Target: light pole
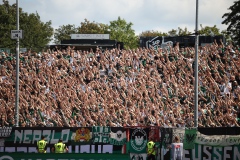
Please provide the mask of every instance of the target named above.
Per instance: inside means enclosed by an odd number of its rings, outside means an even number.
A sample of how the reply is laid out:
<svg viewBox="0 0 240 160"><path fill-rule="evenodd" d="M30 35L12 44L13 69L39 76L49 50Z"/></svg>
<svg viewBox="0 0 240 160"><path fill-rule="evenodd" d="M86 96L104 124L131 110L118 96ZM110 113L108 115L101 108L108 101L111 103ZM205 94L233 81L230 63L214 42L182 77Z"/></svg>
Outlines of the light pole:
<svg viewBox="0 0 240 160"><path fill-rule="evenodd" d="M17 37L16 46L16 76L15 95L16 93L15 98L15 126L18 127L19 125L19 36ZM16 21L17 19L16 26L17 30L19 30L19 13L18 0L16 0Z"/></svg>
<svg viewBox="0 0 240 160"><path fill-rule="evenodd" d="M195 85L194 83L195 87L193 88L195 88L194 105L195 105L194 114L194 127L198 128L198 43L199 39L198 34L198 0L196 0L196 18L195 39L195 62L194 67Z"/></svg>

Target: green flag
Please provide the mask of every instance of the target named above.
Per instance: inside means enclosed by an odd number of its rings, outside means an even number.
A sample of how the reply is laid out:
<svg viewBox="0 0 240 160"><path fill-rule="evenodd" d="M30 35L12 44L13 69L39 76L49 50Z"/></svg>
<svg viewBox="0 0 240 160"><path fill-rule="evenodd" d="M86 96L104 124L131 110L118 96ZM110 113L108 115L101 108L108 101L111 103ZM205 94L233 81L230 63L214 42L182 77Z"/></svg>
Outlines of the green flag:
<svg viewBox="0 0 240 160"><path fill-rule="evenodd" d="M129 147L129 152L132 153L146 153L146 146L148 141L148 137L149 129L147 128L144 129L140 128L131 128L130 131L130 139L128 147Z"/></svg>
<svg viewBox="0 0 240 160"><path fill-rule="evenodd" d="M110 131L111 131L110 127L97 126L93 126L92 128L93 142L96 143L109 143Z"/></svg>
<svg viewBox="0 0 240 160"><path fill-rule="evenodd" d="M110 140L109 138L110 144L115 145L124 145L126 142L126 132L124 128L120 127L111 127Z"/></svg>
<svg viewBox="0 0 240 160"><path fill-rule="evenodd" d="M183 146L184 149L194 149L194 146L197 133L197 129L187 129L186 127L185 132Z"/></svg>

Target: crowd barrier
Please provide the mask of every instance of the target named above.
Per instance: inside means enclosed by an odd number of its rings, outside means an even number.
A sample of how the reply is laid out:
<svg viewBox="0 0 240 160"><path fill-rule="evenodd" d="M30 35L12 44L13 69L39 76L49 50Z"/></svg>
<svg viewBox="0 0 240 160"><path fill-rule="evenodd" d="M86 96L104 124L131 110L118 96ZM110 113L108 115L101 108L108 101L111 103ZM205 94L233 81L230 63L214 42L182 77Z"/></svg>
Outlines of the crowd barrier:
<svg viewBox="0 0 240 160"><path fill-rule="evenodd" d="M152 137L156 143L157 149L156 157L160 160L170 160L170 151L168 147L173 141L174 136L179 136L184 145L183 156L184 160L235 160L240 160L240 128L236 127L203 128L174 128L152 127L105 127L95 126L93 127L43 127L0 127L0 160L6 160L49 159L69 159L73 160L102 159L107 159L111 160L116 159L121 159L142 160L146 159L146 145L149 137ZM51 148L61 138L69 149L69 153L65 153L58 157L59 155L50 152ZM48 141L47 153L40 157L36 150L36 144L43 134L46 138L47 143Z"/></svg>

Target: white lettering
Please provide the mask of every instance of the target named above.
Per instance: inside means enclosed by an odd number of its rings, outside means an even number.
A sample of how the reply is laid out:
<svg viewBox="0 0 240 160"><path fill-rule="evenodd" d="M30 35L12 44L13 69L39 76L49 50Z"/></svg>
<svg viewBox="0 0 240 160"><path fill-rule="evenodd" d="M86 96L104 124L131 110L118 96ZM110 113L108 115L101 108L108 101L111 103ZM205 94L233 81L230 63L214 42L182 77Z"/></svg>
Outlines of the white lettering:
<svg viewBox="0 0 240 160"><path fill-rule="evenodd" d="M207 149L207 148L212 149L212 147L210 146L203 146L203 151L208 157L209 158L203 157L203 160L211 160L211 154Z"/></svg>
<svg viewBox="0 0 240 160"><path fill-rule="evenodd" d="M239 148L238 146L234 146L234 154L233 159L236 160L240 160L240 155L238 147Z"/></svg>
<svg viewBox="0 0 240 160"><path fill-rule="evenodd" d="M95 145L91 145L91 153L95 153Z"/></svg>
<svg viewBox="0 0 240 160"><path fill-rule="evenodd" d="M111 154L113 150L113 145L103 145L102 153L107 153Z"/></svg>
<svg viewBox="0 0 240 160"><path fill-rule="evenodd" d="M222 151L222 148L220 147L214 147L213 149L213 153L218 157L214 157L213 160L217 160L222 159L222 157L220 153L217 151Z"/></svg>
<svg viewBox="0 0 240 160"><path fill-rule="evenodd" d="M79 145L76 145L75 148L75 153L79 153Z"/></svg>
<svg viewBox="0 0 240 160"><path fill-rule="evenodd" d="M183 159L186 160L192 160L190 158L186 158L186 155L190 155L189 151L187 150L183 150Z"/></svg>
<svg viewBox="0 0 240 160"><path fill-rule="evenodd" d="M101 145L98 145L98 153L101 153L102 148Z"/></svg>
<svg viewBox="0 0 240 160"><path fill-rule="evenodd" d="M53 144L57 143L59 139L59 138L63 139L63 142L66 143L68 142L70 136L70 129L65 129L61 131L60 135L55 135L55 130L51 131L51 130L17 130L16 129L14 135L15 135L14 139L14 143L15 143L19 142L17 143L31 144L29 143L33 144L37 141L41 139L41 135L43 135L45 136L48 143Z"/></svg>
<svg viewBox="0 0 240 160"><path fill-rule="evenodd" d="M36 146L34 147L28 147L28 153L37 153Z"/></svg>
<svg viewBox="0 0 240 160"><path fill-rule="evenodd" d="M41 138L41 130L34 130L33 132L33 136L32 143L33 145L36 140L36 142L39 141Z"/></svg>
<svg viewBox="0 0 240 160"><path fill-rule="evenodd" d="M30 144L31 142L30 138L27 136L31 136L32 134L32 130L25 130L24 135L23 143Z"/></svg>
<svg viewBox="0 0 240 160"><path fill-rule="evenodd" d="M68 153L72 153L72 146L68 146Z"/></svg>
<svg viewBox="0 0 240 160"><path fill-rule="evenodd" d="M202 155L201 146L202 145L196 145L194 146L198 146L194 149L192 151L193 159L196 160L201 160ZM198 157L196 157L195 152L195 150L197 147L198 151L197 150L198 154Z"/></svg>
<svg viewBox="0 0 240 160"><path fill-rule="evenodd" d="M80 145L80 153L90 153L90 145ZM95 149L95 147L92 148ZM94 146L94 145L93 144L93 146Z"/></svg>
<svg viewBox="0 0 240 160"><path fill-rule="evenodd" d="M51 140L50 135L51 137L51 130L43 130L42 132L42 136L43 134L45 136L48 143L52 143L49 141ZM58 142L56 141L57 142L52 142L54 143Z"/></svg>
<svg viewBox="0 0 240 160"><path fill-rule="evenodd" d="M56 143L58 142L59 138L54 139L55 135L55 130L53 130L51 140L50 144L51 142L51 144Z"/></svg>
<svg viewBox="0 0 240 160"><path fill-rule="evenodd" d="M227 151L231 151L232 149L232 147L224 147L224 155L223 153L224 157L223 155L223 160L226 160L231 157L229 156L231 155L227 154Z"/></svg>
<svg viewBox="0 0 240 160"><path fill-rule="evenodd" d="M69 137L70 133L70 129L64 129L63 131L62 129L61 137L64 143L68 142ZM64 138L64 135L66 135L66 138Z"/></svg>
<svg viewBox="0 0 240 160"><path fill-rule="evenodd" d="M71 39L109 39L109 34L71 34Z"/></svg>
<svg viewBox="0 0 240 160"><path fill-rule="evenodd" d="M16 143L18 137L19 141L19 143L22 143L23 131L22 129L20 133L18 130L15 130L15 134L14 143Z"/></svg>
<svg viewBox="0 0 240 160"><path fill-rule="evenodd" d="M3 137L7 137L11 134L9 133L0 133L0 136Z"/></svg>
<svg viewBox="0 0 240 160"><path fill-rule="evenodd" d="M16 151L17 149L17 152L22 152L27 153L28 152L28 148L26 147L17 147Z"/></svg>
<svg viewBox="0 0 240 160"><path fill-rule="evenodd" d="M21 33L21 31L17 31L19 30L15 31L12 31L12 33Z"/></svg>

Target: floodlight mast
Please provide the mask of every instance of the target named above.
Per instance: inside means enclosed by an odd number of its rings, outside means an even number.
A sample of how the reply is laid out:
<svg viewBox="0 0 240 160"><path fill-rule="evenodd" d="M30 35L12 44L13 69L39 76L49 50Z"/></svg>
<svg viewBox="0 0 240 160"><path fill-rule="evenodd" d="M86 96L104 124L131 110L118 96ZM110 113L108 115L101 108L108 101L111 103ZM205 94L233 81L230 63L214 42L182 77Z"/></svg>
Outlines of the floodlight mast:
<svg viewBox="0 0 240 160"><path fill-rule="evenodd" d="M198 128L198 47L199 43L198 28L198 0L196 0L196 18L195 39L195 55L194 72L195 82L194 86L195 90L194 101L194 127Z"/></svg>

